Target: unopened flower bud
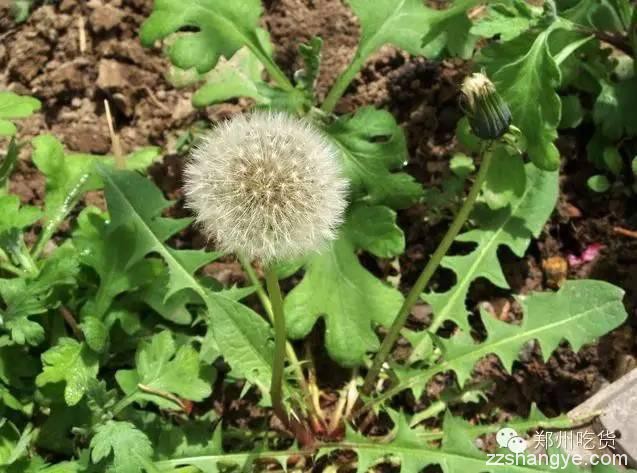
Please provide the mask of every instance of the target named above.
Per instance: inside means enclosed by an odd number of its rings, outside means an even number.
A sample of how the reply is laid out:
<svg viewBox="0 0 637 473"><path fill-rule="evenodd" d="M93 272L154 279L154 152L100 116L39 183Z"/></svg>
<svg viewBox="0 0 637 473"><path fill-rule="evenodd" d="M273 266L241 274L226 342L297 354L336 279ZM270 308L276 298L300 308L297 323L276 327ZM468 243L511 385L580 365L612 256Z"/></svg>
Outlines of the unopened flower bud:
<svg viewBox="0 0 637 473"><path fill-rule="evenodd" d="M474 134L480 138L487 140L492 140L497 139L504 135L509 129L512 118L510 110L508 106L498 93L494 85L485 74L475 73L465 79L461 89L463 96L463 103L468 120Z"/></svg>
<svg viewBox="0 0 637 473"><path fill-rule="evenodd" d="M347 204L346 199L348 184L344 177L337 149L310 123L282 113L257 112L250 115L240 115L213 130L203 138L202 144L195 149L185 170L185 190L188 206L194 211L196 219L208 236L215 240L222 251L240 254L266 262L296 257L320 249L324 242L334 238Z"/></svg>

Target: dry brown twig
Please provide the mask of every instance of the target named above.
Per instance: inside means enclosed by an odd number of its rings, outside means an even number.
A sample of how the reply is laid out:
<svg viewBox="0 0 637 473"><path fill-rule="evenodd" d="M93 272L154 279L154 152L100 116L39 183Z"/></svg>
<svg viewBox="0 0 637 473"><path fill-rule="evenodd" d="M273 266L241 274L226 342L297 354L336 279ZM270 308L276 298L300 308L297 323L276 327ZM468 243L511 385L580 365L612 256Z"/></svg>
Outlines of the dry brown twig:
<svg viewBox="0 0 637 473"><path fill-rule="evenodd" d="M114 125L108 100L105 99L104 102L108 127L112 145L112 151L114 155L115 159L115 165L117 169L125 169L125 161L122 152L120 143L119 138L114 129Z"/></svg>
<svg viewBox="0 0 637 473"><path fill-rule="evenodd" d="M617 226L613 228L613 231L618 234L621 235L632 238L636 238L637 240L637 231L630 230Z"/></svg>

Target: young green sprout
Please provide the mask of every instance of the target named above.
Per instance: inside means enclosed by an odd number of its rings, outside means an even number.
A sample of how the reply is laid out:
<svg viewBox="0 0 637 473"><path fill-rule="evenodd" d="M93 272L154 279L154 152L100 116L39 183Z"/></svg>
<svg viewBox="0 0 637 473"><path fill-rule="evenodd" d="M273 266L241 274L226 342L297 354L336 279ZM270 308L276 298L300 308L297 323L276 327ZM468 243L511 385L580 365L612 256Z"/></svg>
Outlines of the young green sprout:
<svg viewBox="0 0 637 473"><path fill-rule="evenodd" d="M282 113L256 112L250 115L240 115L213 130L204 137L201 144L194 150L185 170L185 191L187 202L207 236L214 240L221 250L263 262L272 311L275 334L275 349L271 388L272 405L278 417L289 425L289 417L284 408L282 396L282 383L286 344L286 335L282 296L273 266L278 261L301 256L321 249L327 241L335 238L347 204L348 181L344 178L337 150L309 123Z"/></svg>
<svg viewBox="0 0 637 473"><path fill-rule="evenodd" d="M475 135L484 140L494 140L503 136L509 129L512 118L509 107L499 95L494 85L487 76L481 73L474 73L465 79L461 89L463 96L462 102L470 125Z"/></svg>

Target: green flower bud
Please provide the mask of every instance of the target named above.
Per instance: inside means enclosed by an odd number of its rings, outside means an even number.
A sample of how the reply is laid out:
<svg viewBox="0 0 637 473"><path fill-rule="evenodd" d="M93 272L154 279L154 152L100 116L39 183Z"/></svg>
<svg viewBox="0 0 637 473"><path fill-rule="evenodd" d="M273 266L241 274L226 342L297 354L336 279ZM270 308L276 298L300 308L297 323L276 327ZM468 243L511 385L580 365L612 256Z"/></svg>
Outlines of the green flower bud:
<svg viewBox="0 0 637 473"><path fill-rule="evenodd" d="M494 140L503 136L509 129L512 118L509 107L499 95L494 85L485 74L475 73L465 79L461 89L463 95L463 99L462 103L470 125L474 134L480 138L487 140Z"/></svg>

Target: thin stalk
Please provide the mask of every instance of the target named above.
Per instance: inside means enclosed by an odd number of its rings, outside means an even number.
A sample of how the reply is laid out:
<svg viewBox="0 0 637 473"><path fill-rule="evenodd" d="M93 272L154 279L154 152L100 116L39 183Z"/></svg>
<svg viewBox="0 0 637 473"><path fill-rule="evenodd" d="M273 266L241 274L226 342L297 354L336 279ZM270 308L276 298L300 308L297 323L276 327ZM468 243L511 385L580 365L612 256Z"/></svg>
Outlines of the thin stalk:
<svg viewBox="0 0 637 473"><path fill-rule="evenodd" d="M274 324L274 317L271 303L269 298L260 281L258 276L250 263L246 258L239 256L239 260L251 283L256 289L257 295L270 321ZM299 383L304 392L309 396L309 392L306 380L300 362L292 345L288 342L286 342L286 354L296 374Z"/></svg>
<svg viewBox="0 0 637 473"><path fill-rule="evenodd" d="M21 269L8 262L0 262L0 269L1 269L10 273L14 274L15 276L22 277L27 276L27 273Z"/></svg>
<svg viewBox="0 0 637 473"><path fill-rule="evenodd" d="M632 45L633 49L633 66L635 70L635 75L637 75L637 7L633 11L633 16L630 21L630 25L628 29L628 36Z"/></svg>
<svg viewBox="0 0 637 473"><path fill-rule="evenodd" d="M294 90L294 86L287 77L273 61L257 47L252 47L248 42L248 45L252 53L255 54L261 63L265 68L273 80L284 90L288 92Z"/></svg>
<svg viewBox="0 0 637 473"><path fill-rule="evenodd" d="M273 323L275 335L275 351L273 360L271 386L270 391L274 412L286 425L289 424L289 417L286 413L283 401L282 390L284 371L286 352L286 327L283 308L283 300L279 283L275 270L271 267L265 268L265 275L266 283L273 314Z"/></svg>
<svg viewBox="0 0 637 473"><path fill-rule="evenodd" d="M81 341L85 340L84 334L81 328L78 324L73 314L68 308L64 306L60 306L59 311L65 321L70 328L75 338Z"/></svg>
<svg viewBox="0 0 637 473"><path fill-rule="evenodd" d="M321 110L326 113L331 113L351 82L365 64L366 56L359 55L358 51L356 56L345 71L339 76L328 94L321 107Z"/></svg>
<svg viewBox="0 0 637 473"><path fill-rule="evenodd" d="M33 260L37 260L40 256L49 240L53 237L59 226L79 201L82 195L84 189L84 185L90 176L90 173L85 173L78 179L73 187L66 196L60 206L48 219L35 245L32 249L31 256Z"/></svg>
<svg viewBox="0 0 637 473"><path fill-rule="evenodd" d="M21 239L20 245L21 249L16 256L21 266L29 275L34 276L38 276L39 270L36 264L30 254L23 241Z"/></svg>
<svg viewBox="0 0 637 473"><path fill-rule="evenodd" d="M370 394L376 379L384 362L387 358L403 327L413 307L428 284L458 234L467 220L473 208L482 186L486 178L492 157L491 151L485 148L481 165L478 173L470 191L463 205L455 217L450 227L407 296L391 327L374 359L372 366L366 376L362 390L366 394Z"/></svg>
<svg viewBox="0 0 637 473"><path fill-rule="evenodd" d="M120 413L127 407L138 399L139 395L139 391L135 391L130 394L119 400L111 409L111 414L114 418Z"/></svg>

